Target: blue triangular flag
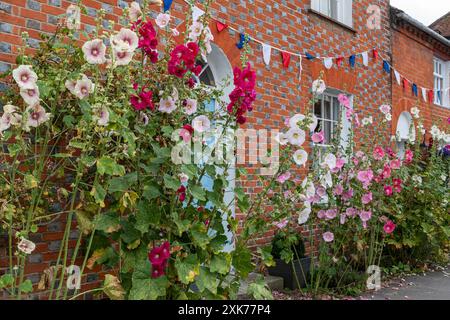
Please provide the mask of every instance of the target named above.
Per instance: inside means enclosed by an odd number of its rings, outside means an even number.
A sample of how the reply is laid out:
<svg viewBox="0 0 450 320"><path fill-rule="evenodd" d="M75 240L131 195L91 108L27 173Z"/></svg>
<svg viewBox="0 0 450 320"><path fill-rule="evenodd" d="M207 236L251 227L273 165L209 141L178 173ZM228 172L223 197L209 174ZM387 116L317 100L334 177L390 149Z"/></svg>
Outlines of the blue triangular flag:
<svg viewBox="0 0 450 320"><path fill-rule="evenodd" d="M164 12L168 11L169 10L170 10L173 0L164 0Z"/></svg>
<svg viewBox="0 0 450 320"><path fill-rule="evenodd" d="M240 35L240 39L239 43L236 44L236 45L238 49L243 49L244 45L250 41L250 38L244 34L242 32Z"/></svg>
<svg viewBox="0 0 450 320"><path fill-rule="evenodd" d="M355 55L351 55L349 58L349 62L351 67L354 67L355 65L356 60L356 56Z"/></svg>
<svg viewBox="0 0 450 320"><path fill-rule="evenodd" d="M305 53L307 59L310 60L314 60L316 57L308 53Z"/></svg>
<svg viewBox="0 0 450 320"><path fill-rule="evenodd" d="M418 96L418 88L416 84L413 84L412 89L414 95L417 96Z"/></svg>
<svg viewBox="0 0 450 320"><path fill-rule="evenodd" d="M390 71L390 67L389 63L385 60L383 62L383 68L388 74Z"/></svg>

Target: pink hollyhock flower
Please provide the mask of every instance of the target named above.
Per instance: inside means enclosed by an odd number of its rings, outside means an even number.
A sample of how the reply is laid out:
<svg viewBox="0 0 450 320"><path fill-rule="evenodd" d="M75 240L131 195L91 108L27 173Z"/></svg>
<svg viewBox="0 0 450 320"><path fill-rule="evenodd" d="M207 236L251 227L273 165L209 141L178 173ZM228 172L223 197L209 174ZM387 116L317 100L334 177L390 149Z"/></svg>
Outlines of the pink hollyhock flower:
<svg viewBox="0 0 450 320"><path fill-rule="evenodd" d="M322 198L326 195L326 189L324 187L320 186L318 188L317 186L316 192L319 197Z"/></svg>
<svg viewBox="0 0 450 320"><path fill-rule="evenodd" d="M364 194L361 199L362 203L365 204L365 205L370 203L373 199L372 191L368 193Z"/></svg>
<svg viewBox="0 0 450 320"><path fill-rule="evenodd" d="M315 143L321 143L323 142L325 138L324 133L323 131L319 131L321 132L314 133L312 136L312 141Z"/></svg>
<svg viewBox="0 0 450 320"><path fill-rule="evenodd" d="M338 158L336 162L336 168L341 169L342 169L345 164L346 164L346 160L343 158Z"/></svg>
<svg viewBox="0 0 450 320"><path fill-rule="evenodd" d="M383 179L387 179L391 177L392 172L391 169L388 164L385 164L383 170L381 174L381 178Z"/></svg>
<svg viewBox="0 0 450 320"><path fill-rule="evenodd" d="M384 186L384 189L385 195L390 196L393 194L393 187L388 185Z"/></svg>
<svg viewBox="0 0 450 320"><path fill-rule="evenodd" d="M197 100L193 99L186 99L184 103L184 108L185 112L187 115L191 115L195 113L197 110Z"/></svg>
<svg viewBox="0 0 450 320"><path fill-rule="evenodd" d="M333 240L334 242L334 234L331 232L325 232L323 235L323 240L328 243L332 242Z"/></svg>
<svg viewBox="0 0 450 320"><path fill-rule="evenodd" d="M358 210L352 207L346 209L346 214L348 217L352 217L352 218L356 217L357 214L358 216Z"/></svg>
<svg viewBox="0 0 450 320"><path fill-rule="evenodd" d="M283 195L285 199L287 199L291 197L292 196L292 192L289 190L285 190L287 191L284 191Z"/></svg>
<svg viewBox="0 0 450 320"><path fill-rule="evenodd" d="M373 171L370 169L366 170L363 170L358 172L357 174L357 178L360 182L365 183L369 183L373 180L374 174L373 176Z"/></svg>
<svg viewBox="0 0 450 320"><path fill-rule="evenodd" d="M352 160L353 163L356 167L359 163L359 159L355 157L353 157Z"/></svg>
<svg viewBox="0 0 450 320"><path fill-rule="evenodd" d="M391 107L388 105L381 105L380 108L379 108L382 113L385 114L385 115L390 113L391 111Z"/></svg>
<svg viewBox="0 0 450 320"><path fill-rule="evenodd" d="M318 210L317 217L320 219L324 219L326 216L326 211L324 210L320 210L319 212Z"/></svg>
<svg viewBox="0 0 450 320"><path fill-rule="evenodd" d="M362 151L357 151L355 154L356 157L362 159L365 155L366 154Z"/></svg>
<svg viewBox="0 0 450 320"><path fill-rule="evenodd" d="M87 41L82 47L82 52L83 50L85 60L90 64L102 64L106 62L106 47L101 39L94 39L96 40Z"/></svg>
<svg viewBox="0 0 450 320"><path fill-rule="evenodd" d="M382 148L379 146L378 146L374 148L373 153L373 158L376 160L382 160L384 158L385 154L383 148Z"/></svg>
<svg viewBox="0 0 450 320"><path fill-rule="evenodd" d="M278 229L282 229L286 227L289 221L288 219L285 219L277 223L275 223L275 225Z"/></svg>
<svg viewBox="0 0 450 320"><path fill-rule="evenodd" d="M189 143L192 137L192 135L194 132L194 130L191 125L187 124L188 125L184 125L182 129L181 129L179 134L181 138L182 138L185 143Z"/></svg>
<svg viewBox="0 0 450 320"><path fill-rule="evenodd" d="M163 113L167 113L169 114L171 113L177 108L176 103L176 102L173 97L170 96L165 99L161 99L160 101L158 110Z"/></svg>
<svg viewBox="0 0 450 320"><path fill-rule="evenodd" d="M202 133L210 129L210 121L208 117L204 115L200 115L200 116L195 117L192 122L192 126L196 132Z"/></svg>
<svg viewBox="0 0 450 320"><path fill-rule="evenodd" d="M133 52L138 48L139 44L139 38L135 32L129 29L125 28L121 28L118 34L114 35L111 39L111 44L113 48L117 51L122 52Z"/></svg>
<svg viewBox="0 0 450 320"><path fill-rule="evenodd" d="M393 159L395 160L391 160L389 165L391 169L397 170L401 168L401 164L402 164L400 159Z"/></svg>
<svg viewBox="0 0 450 320"><path fill-rule="evenodd" d="M127 65L132 61L134 54L133 52L121 51L119 51L113 50L114 58L114 67L119 66L125 66Z"/></svg>
<svg viewBox="0 0 450 320"><path fill-rule="evenodd" d="M292 174L288 171L278 176L277 181L281 184L283 184L290 179L291 175Z"/></svg>
<svg viewBox="0 0 450 320"><path fill-rule="evenodd" d="M393 233L396 227L396 223L395 225L391 220L388 220L385 224L383 228L383 229L386 234L390 234Z"/></svg>
<svg viewBox="0 0 450 320"><path fill-rule="evenodd" d="M347 214L341 214L340 217L340 224L343 225L345 224L347 216L345 215Z"/></svg>
<svg viewBox="0 0 450 320"><path fill-rule="evenodd" d="M180 180L180 183L184 183L188 182L189 178L185 173L180 173L178 176Z"/></svg>
<svg viewBox="0 0 450 320"><path fill-rule="evenodd" d="M336 185L333 191L333 194L337 196L341 196L342 195L344 190L342 185L341 184L337 184L339 185Z"/></svg>
<svg viewBox="0 0 450 320"><path fill-rule="evenodd" d="M353 189L350 188L350 189L343 193L342 198L344 201L348 201L353 197L354 193Z"/></svg>
<svg viewBox="0 0 450 320"><path fill-rule="evenodd" d="M35 72L31 70L32 66L26 65L20 65L19 67L13 70L13 77L14 79L21 89L31 89L35 88L38 78Z"/></svg>
<svg viewBox="0 0 450 320"><path fill-rule="evenodd" d="M44 109L41 105L37 104L33 106L29 106L25 109L28 114L26 125L27 128L31 127L35 127L36 128L50 119L50 113L46 113L45 109Z"/></svg>
<svg viewBox="0 0 450 320"><path fill-rule="evenodd" d="M408 149L407 151L406 149L405 156L404 160L405 164L409 164L412 163L413 159L413 153L412 151Z"/></svg>
<svg viewBox="0 0 450 320"><path fill-rule="evenodd" d="M21 240L18 244L18 250L26 254L30 254L34 251L36 247L35 243L27 239L23 238L21 238Z"/></svg>
<svg viewBox="0 0 450 320"><path fill-rule="evenodd" d="M447 120L447 123L450 124L450 116Z"/></svg>
<svg viewBox="0 0 450 320"><path fill-rule="evenodd" d="M370 220L372 216L372 212L369 210L370 211L365 211L363 210L359 212L359 214L361 221L366 222Z"/></svg>
<svg viewBox="0 0 450 320"><path fill-rule="evenodd" d="M338 96L338 100L342 106L343 105L346 108L350 108L350 100L347 96L343 94L339 94Z"/></svg>
<svg viewBox="0 0 450 320"><path fill-rule="evenodd" d="M337 209L328 209L330 210L326 210L325 215L325 217L329 220L330 220L334 219L337 215Z"/></svg>

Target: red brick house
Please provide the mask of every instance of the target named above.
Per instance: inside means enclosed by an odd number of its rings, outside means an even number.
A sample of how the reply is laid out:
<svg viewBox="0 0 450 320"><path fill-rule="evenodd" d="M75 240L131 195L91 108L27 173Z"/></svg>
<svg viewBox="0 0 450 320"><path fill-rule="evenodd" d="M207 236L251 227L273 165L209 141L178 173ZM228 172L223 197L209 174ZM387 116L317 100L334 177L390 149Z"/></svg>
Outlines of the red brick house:
<svg viewBox="0 0 450 320"><path fill-rule="evenodd" d="M450 54L450 41L444 38L449 23L438 23L434 26L442 36L428 28L414 23L412 19L390 7L388 0L369 1L335 0L253 1L219 0L214 3L212 15L218 20L231 26L226 31L218 32L215 21L211 21L211 29L215 38L213 51L209 59L210 67L201 80L215 84L231 72L231 67L240 63L240 51L236 46L241 32L250 37L251 52L249 60L257 71L257 99L253 112L248 115L247 128L260 129L279 129L287 118L297 113L304 113L309 107L311 84L322 73L328 88L318 104L314 105L314 111L323 124L326 135L330 139L340 116L337 110L337 94L346 93L352 97L353 106L362 118L376 113L381 104L393 104L395 124L403 111L408 111L413 105L419 105L428 120L427 127L431 126L432 118L450 116L448 91L436 104L426 103L418 97L413 97L396 84L394 74L387 74L383 69L383 59L418 85L439 90L449 86ZM31 47L37 47L40 33L51 33L59 21L58 16L64 14L67 7L75 1L57 0L0 0L0 72L4 72L13 67L23 31L27 31L30 36L29 43ZM37 250L30 256L27 270L34 282L38 282L43 271L55 261L64 229L64 218L41 227L31 240L37 242ZM131 0L82 0L87 9L87 14L82 16L82 28L89 32L94 24L96 10L105 9L108 19L119 23L123 8L129 4ZM249 175L237 182L250 194L257 194L260 189L258 178L259 170L257 165L248 165ZM187 4L182 0L174 0L171 12L177 24L181 23ZM442 74L442 86L432 87L438 75L432 70L437 61L442 61L447 71ZM92 270L83 281L95 286L101 278L101 270ZM261 42L272 46L270 65L264 63ZM6 249L0 242L0 270L5 265ZM291 52L291 60L289 66L284 66L281 51ZM269 242L272 234L268 233L253 245L259 245ZM240 220L244 216L236 211L236 217ZM329 70L324 64L332 61ZM73 238L78 236L74 226ZM376 126L368 130L378 130ZM303 55L302 60L296 54Z"/></svg>

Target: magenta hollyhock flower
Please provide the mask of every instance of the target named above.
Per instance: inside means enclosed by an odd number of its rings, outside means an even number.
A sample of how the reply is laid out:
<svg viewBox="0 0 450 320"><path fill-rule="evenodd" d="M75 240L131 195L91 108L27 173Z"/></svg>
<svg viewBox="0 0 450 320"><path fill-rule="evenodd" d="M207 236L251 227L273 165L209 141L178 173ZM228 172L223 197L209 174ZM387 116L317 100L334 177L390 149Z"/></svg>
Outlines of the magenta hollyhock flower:
<svg viewBox="0 0 450 320"><path fill-rule="evenodd" d="M152 271L151 275L153 279L155 279L165 275L165 265L152 265Z"/></svg>
<svg viewBox="0 0 450 320"><path fill-rule="evenodd" d="M383 148L382 148L379 146L378 146L374 148L373 153L373 158L376 160L382 160L384 158L385 154Z"/></svg>
<svg viewBox="0 0 450 320"><path fill-rule="evenodd" d="M190 71L196 75L199 75L202 69L201 65L196 65L196 59L199 52L199 48L196 42L190 42L185 45L179 45L174 48L170 54L170 59L168 63L168 70L169 74L173 75L179 78L183 78L186 73Z"/></svg>
<svg viewBox="0 0 450 320"><path fill-rule="evenodd" d="M384 189L385 195L390 196L393 194L393 187L389 185L385 185L387 186L384 186Z"/></svg>
<svg viewBox="0 0 450 320"><path fill-rule="evenodd" d="M373 197L372 192L370 192L365 194L364 194L361 199L362 203L364 204L368 204L372 201Z"/></svg>
<svg viewBox="0 0 450 320"><path fill-rule="evenodd" d="M321 143L323 142L325 138L324 133L323 131L319 131L321 132L317 132L312 135L312 141L315 143Z"/></svg>
<svg viewBox="0 0 450 320"><path fill-rule="evenodd" d="M384 232L387 234L391 234L395 230L396 226L397 225L392 222L394 221L388 220L385 224L383 228Z"/></svg>
<svg viewBox="0 0 450 320"><path fill-rule="evenodd" d="M404 161L405 164L409 164L412 163L413 159L413 153L410 149L406 150L405 154Z"/></svg>
<svg viewBox="0 0 450 320"><path fill-rule="evenodd" d="M285 219L277 223L275 223L275 225L278 229L282 229L286 227L289 221L288 219Z"/></svg>
<svg viewBox="0 0 450 320"><path fill-rule="evenodd" d="M131 104L135 109L137 111L148 109L154 110L154 106L152 98L153 98L153 94L152 91L146 91L143 89L141 93L138 94L140 95L134 95L130 97L130 102Z"/></svg>
<svg viewBox="0 0 450 320"><path fill-rule="evenodd" d="M179 198L180 202L183 202L186 198L186 187L182 185L177 191L178 195L179 193Z"/></svg>
<svg viewBox="0 0 450 320"><path fill-rule="evenodd" d="M447 123L450 124L450 116L447 120Z"/></svg>
<svg viewBox="0 0 450 320"><path fill-rule="evenodd" d="M154 247L151 251L148 256L150 262L151 262L152 266L160 266L165 265L167 261L170 256L170 245L167 241L162 244L162 245L158 247Z"/></svg>
<svg viewBox="0 0 450 320"><path fill-rule="evenodd" d="M318 188L317 186L316 193L320 198L323 198L326 194L326 190L323 186L319 186Z"/></svg>
<svg viewBox="0 0 450 320"><path fill-rule="evenodd" d="M250 62L245 69L234 68L234 89L229 96L230 102L227 107L228 112L235 115L238 124L243 124L246 122L245 113L248 111L252 111L252 105L256 98L256 93L255 89L256 83L256 73L251 68Z"/></svg>
<svg viewBox="0 0 450 320"><path fill-rule="evenodd" d="M334 241L334 234L331 232L325 232L323 235L323 240L328 243Z"/></svg>
<svg viewBox="0 0 450 320"><path fill-rule="evenodd" d="M381 174L381 179L387 179L391 177L391 173L392 173L391 169L388 164L385 164L385 165Z"/></svg>
<svg viewBox="0 0 450 320"><path fill-rule="evenodd" d="M342 197L344 201L348 201L353 197L354 193L353 189L350 188L350 189L343 193Z"/></svg>
<svg viewBox="0 0 450 320"><path fill-rule="evenodd" d="M390 168L396 170L400 169L402 164L400 159L393 159L395 160L391 160L389 164Z"/></svg>
<svg viewBox="0 0 450 320"><path fill-rule="evenodd" d="M318 210L317 217L320 219L324 219L326 216L326 211L324 210L320 210L319 212Z"/></svg>

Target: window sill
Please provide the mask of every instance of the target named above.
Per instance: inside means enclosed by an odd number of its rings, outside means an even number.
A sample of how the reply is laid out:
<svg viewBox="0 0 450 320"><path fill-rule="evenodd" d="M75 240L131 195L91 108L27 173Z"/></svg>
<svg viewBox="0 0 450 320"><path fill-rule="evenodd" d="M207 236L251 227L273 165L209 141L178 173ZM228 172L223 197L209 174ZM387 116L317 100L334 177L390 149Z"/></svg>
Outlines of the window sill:
<svg viewBox="0 0 450 320"><path fill-rule="evenodd" d="M357 32L354 28L343 23L322 13L310 8L309 11L310 12L322 18L330 21L338 25L343 28L356 34Z"/></svg>
<svg viewBox="0 0 450 320"><path fill-rule="evenodd" d="M450 105L442 105L434 103L433 104L434 106L439 108L448 109L446 110L450 109Z"/></svg>

